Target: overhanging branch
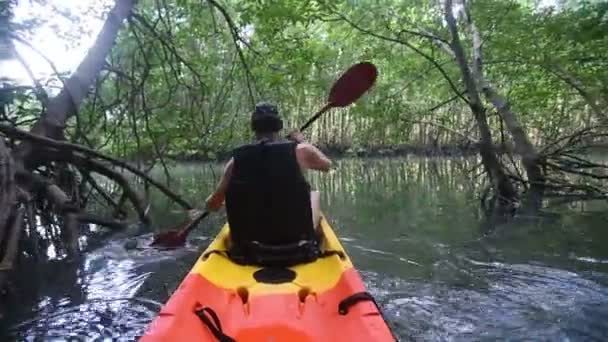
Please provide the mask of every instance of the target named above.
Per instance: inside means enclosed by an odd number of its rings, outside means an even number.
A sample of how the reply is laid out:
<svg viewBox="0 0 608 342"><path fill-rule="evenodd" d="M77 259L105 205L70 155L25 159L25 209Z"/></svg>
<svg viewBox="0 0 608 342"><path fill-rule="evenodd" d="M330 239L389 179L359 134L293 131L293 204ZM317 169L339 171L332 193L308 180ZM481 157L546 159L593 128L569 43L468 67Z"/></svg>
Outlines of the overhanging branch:
<svg viewBox="0 0 608 342"><path fill-rule="evenodd" d="M179 196L174 193L165 186L156 181L141 171L120 160L108 156L88 148L79 145L63 142L33 134L5 124L0 124L0 132L12 137L24 140L28 140L39 143L47 147L63 150L80 152L90 157L94 157L103 160L107 161L114 165L125 169L138 176L156 187L168 197L180 205L185 209L192 209L193 207Z"/></svg>
<svg viewBox="0 0 608 342"><path fill-rule="evenodd" d="M466 103L468 103L468 99L463 96L445 70L437 61L427 54L421 50L410 43L399 39L382 35L363 28L344 16L342 13L333 12L337 15L345 22L355 29L366 34L382 40L400 44L405 46L412 50L424 58L428 61L435 66L435 67L442 75L446 80L455 94Z"/></svg>

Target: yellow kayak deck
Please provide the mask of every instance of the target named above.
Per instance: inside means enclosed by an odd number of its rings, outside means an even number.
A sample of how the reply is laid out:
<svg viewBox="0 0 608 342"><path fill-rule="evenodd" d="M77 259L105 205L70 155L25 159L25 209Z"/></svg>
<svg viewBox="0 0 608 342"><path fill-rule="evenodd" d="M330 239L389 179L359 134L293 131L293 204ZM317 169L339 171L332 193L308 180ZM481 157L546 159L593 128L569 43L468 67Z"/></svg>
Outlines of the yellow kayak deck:
<svg viewBox="0 0 608 342"><path fill-rule="evenodd" d="M320 293L332 288L337 284L343 272L353 266L343 247L327 221L322 217L319 227L322 231L321 250L326 251L336 251L342 253L317 259L315 262L288 267L296 273L296 278L291 282L279 284L273 284L259 283L254 279L253 274L263 268L258 266L244 266L235 263L225 256L214 252L221 251L227 251L229 246L229 225L225 224L215 239L203 253L190 272L204 277L216 286L221 288L234 290L246 288L250 296L296 292L303 288L316 293Z"/></svg>

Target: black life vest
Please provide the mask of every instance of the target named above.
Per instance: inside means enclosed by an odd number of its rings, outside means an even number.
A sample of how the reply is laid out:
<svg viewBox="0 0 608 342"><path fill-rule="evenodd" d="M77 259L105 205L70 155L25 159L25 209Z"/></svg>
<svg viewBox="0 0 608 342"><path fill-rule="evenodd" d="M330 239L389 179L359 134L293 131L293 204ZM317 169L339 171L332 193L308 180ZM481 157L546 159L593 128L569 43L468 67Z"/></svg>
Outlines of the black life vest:
<svg viewBox="0 0 608 342"><path fill-rule="evenodd" d="M226 209L231 232L231 249L242 248L246 250L250 247L258 245L275 246L296 245L302 241L315 241L315 232L312 221L312 214L310 198L310 186L304 177L296 158L296 144L292 142L277 142L263 141L255 144L240 146L233 151L233 168L226 194Z"/></svg>

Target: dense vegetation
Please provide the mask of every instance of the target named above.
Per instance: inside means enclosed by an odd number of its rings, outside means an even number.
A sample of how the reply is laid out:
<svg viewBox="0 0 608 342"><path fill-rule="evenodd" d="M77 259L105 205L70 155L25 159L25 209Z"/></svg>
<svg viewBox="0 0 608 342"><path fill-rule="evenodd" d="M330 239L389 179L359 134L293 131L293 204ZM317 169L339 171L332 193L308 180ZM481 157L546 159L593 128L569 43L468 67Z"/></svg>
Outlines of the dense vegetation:
<svg viewBox="0 0 608 342"><path fill-rule="evenodd" d="M518 207L540 209L543 196L570 194L604 197L605 166L587 159L590 150L604 146L608 119L608 3L604 1L557 1L556 6L544 7L533 1L500 0L450 1L388 0L312 1L290 0L270 1L118 0L114 3L92 5L90 13L104 13L108 18L96 42L73 75L55 75L48 79L32 81L32 86L16 84L8 73L0 75L0 127L5 137L0 140L0 256L8 270L21 250L33 257L39 253L38 241L56 236L34 230L37 214L44 224L60 226L66 251L77 251L78 225L93 222L117 228L125 224L125 204L131 203L140 220L147 223L146 201L119 171L127 167L120 158L137 161L129 170L149 185L155 186L188 210L191 206L170 190L145 175L157 161L166 166L169 157L194 155L208 157L250 139L248 116L255 101L268 100L278 103L289 127L297 127L324 103L330 84L351 64L368 59L379 67L379 79L372 92L348 108L333 111L315 123L308 135L316 144L337 150L387 148L405 145L474 147L479 151L485 191L480 194L489 217L503 216ZM13 48L15 40L25 45L37 21L15 22L10 15L17 1L0 1L0 59L22 59ZM103 218L85 210L92 192L116 213L112 219ZM38 4L78 22L80 17L38 0ZM98 174L118 185L111 187L99 182ZM58 32L69 39L79 32ZM23 244L24 236L35 242Z"/></svg>
<svg viewBox="0 0 608 342"><path fill-rule="evenodd" d="M198 153L226 149L249 138L247 118L252 102L267 98L278 103L290 126L297 126L323 104L330 83L350 65L361 60L372 60L380 69L380 79L374 91L354 106L326 116L313 128L312 139L320 144L363 147L407 144L461 144L478 137L470 111L460 95L465 92L458 65L444 46L449 36L440 4L426 1L353 1L333 2L313 1L231 1L222 5L214 2L182 1L140 1L112 51L91 95L81 109L79 117L82 130L75 130L76 122L70 122L74 141L100 146L109 153L125 157L136 151L146 157L152 157L157 149L178 154ZM471 15L483 41L482 51L486 79L509 102L534 145L542 146L561 135L603 120L608 78L606 67L606 3L580 2L575 5L564 4L556 9L536 7L533 2L484 0L469 3ZM489 107L488 119L496 140L502 139L499 120ZM471 37L463 30L462 43L467 57L471 52ZM28 114L36 117L38 108L33 107Z"/></svg>

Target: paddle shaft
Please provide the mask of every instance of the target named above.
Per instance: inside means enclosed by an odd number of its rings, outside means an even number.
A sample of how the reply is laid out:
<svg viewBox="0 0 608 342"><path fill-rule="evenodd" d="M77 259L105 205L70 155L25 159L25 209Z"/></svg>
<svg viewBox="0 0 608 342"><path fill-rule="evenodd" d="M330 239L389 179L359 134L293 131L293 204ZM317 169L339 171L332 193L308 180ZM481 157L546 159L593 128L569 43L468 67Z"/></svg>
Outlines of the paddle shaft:
<svg viewBox="0 0 608 342"><path fill-rule="evenodd" d="M198 217L195 217L191 224L185 229L184 234L186 235L190 233L198 224L199 222L208 216L210 212L207 210L204 211L204 212L198 215Z"/></svg>
<svg viewBox="0 0 608 342"><path fill-rule="evenodd" d="M301 126L300 131L301 132L305 130L307 128L313 123L323 114L331 108L334 106L330 103L328 103L322 108L314 115L303 125Z"/></svg>

